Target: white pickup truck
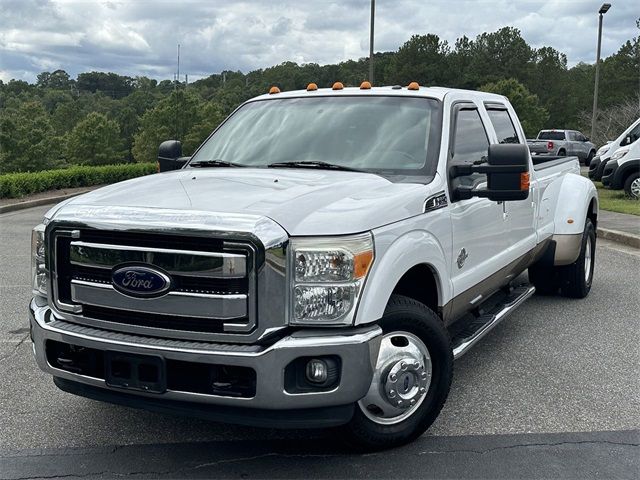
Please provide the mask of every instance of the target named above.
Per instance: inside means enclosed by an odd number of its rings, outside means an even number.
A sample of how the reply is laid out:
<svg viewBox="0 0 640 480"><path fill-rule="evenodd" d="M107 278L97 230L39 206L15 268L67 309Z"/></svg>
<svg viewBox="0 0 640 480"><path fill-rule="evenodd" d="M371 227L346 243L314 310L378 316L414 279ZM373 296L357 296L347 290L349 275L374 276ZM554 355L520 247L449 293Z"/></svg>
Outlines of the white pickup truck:
<svg viewBox="0 0 640 480"><path fill-rule="evenodd" d="M588 295L593 277L598 201L593 183L581 176L577 158L531 158L518 117L506 97L488 93L417 86L343 88L338 82L332 88L282 92L276 88L243 104L213 132L191 158L182 157L179 141L163 142L159 157L162 173L111 185L64 202L51 209L33 233L33 299L30 305L31 335L36 362L63 391L104 401L228 422L277 427L336 427L352 445L372 450L403 444L421 435L437 417L447 398L453 375L453 362L536 291L578 298Z"/></svg>

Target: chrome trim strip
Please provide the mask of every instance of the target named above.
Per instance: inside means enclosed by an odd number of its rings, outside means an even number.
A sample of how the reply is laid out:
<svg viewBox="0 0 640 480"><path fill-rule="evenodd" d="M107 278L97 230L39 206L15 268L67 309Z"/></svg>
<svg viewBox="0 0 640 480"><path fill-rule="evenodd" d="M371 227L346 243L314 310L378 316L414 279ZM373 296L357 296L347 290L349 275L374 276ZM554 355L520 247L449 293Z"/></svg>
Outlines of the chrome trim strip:
<svg viewBox="0 0 640 480"><path fill-rule="evenodd" d="M456 360L466 353L481 339L487 334L503 320L517 309L521 304L535 293L535 286L529 286L525 292L510 303L504 306L499 312L495 314L493 319L481 328L471 337L462 343L453 350L454 360Z"/></svg>
<svg viewBox="0 0 640 480"><path fill-rule="evenodd" d="M88 282L74 279L71 283L71 299L78 303L121 310L124 318L127 314L127 310L139 312L200 318L211 318L224 320L242 318L247 316L247 295L242 294L228 295L205 294L181 292L170 292L161 297L153 298L137 298L128 296L119 292L110 284Z"/></svg>
<svg viewBox="0 0 640 480"><path fill-rule="evenodd" d="M214 278L242 278L246 276L247 267L245 255L222 252L213 252L121 245L73 241L70 248L70 263L74 265L105 269L110 269L119 264L129 262L138 262L151 264L162 268L170 274L184 276ZM154 258L156 254L161 254L160 258ZM198 264L192 261L198 259ZM176 261L179 257L183 261ZM175 256L172 260L171 256Z"/></svg>

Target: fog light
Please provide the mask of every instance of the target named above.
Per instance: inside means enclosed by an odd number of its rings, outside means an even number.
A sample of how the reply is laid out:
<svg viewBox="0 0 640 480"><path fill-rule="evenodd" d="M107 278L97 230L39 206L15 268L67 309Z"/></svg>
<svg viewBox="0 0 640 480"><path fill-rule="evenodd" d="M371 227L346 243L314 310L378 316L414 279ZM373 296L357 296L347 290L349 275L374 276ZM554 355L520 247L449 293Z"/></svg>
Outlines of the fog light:
<svg viewBox="0 0 640 480"><path fill-rule="evenodd" d="M328 368L326 363L324 360L316 359L312 359L307 363L306 370L306 376L309 381L315 383L323 383L327 380L328 376Z"/></svg>

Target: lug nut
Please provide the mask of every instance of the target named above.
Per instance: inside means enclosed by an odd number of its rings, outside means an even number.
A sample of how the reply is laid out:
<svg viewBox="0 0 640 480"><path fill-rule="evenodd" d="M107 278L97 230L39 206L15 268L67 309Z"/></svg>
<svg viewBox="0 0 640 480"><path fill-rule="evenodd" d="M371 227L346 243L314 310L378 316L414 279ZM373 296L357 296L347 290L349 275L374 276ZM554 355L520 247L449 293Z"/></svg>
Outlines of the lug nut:
<svg viewBox="0 0 640 480"><path fill-rule="evenodd" d="M415 363L414 361L414 367L417 369L421 368L420 367L420 363L416 361Z"/></svg>
<svg viewBox="0 0 640 480"><path fill-rule="evenodd" d="M425 387L421 387L419 391L423 394L426 393L426 389Z"/></svg>
<svg viewBox="0 0 640 480"><path fill-rule="evenodd" d="M426 372L424 372L421 374L421 378L425 380L429 377L428 376Z"/></svg>
<svg viewBox="0 0 640 480"><path fill-rule="evenodd" d="M407 369L407 365L405 361L401 362L400 366L403 371Z"/></svg>
<svg viewBox="0 0 640 480"><path fill-rule="evenodd" d="M396 382L397 380L397 375L395 373L391 373L393 374L390 374L389 378L391 382Z"/></svg>
<svg viewBox="0 0 640 480"><path fill-rule="evenodd" d="M416 401L415 399L411 399L410 403L411 405L415 405Z"/></svg>
<svg viewBox="0 0 640 480"><path fill-rule="evenodd" d="M398 400L397 403L398 406L402 406L403 403L402 400Z"/></svg>
<svg viewBox="0 0 640 480"><path fill-rule="evenodd" d="M396 394L395 390L390 390L388 395L389 395L390 398L394 398L396 395Z"/></svg>

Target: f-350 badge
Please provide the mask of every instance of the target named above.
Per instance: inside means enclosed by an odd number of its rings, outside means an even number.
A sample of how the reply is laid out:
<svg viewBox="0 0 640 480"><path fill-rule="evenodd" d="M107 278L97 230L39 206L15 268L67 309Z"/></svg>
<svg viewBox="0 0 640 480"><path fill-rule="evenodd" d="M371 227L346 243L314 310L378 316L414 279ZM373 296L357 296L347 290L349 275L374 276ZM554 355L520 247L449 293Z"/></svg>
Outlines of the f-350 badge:
<svg viewBox="0 0 640 480"><path fill-rule="evenodd" d="M462 248L457 258L457 265L460 270L463 267L465 262L468 257L468 255L465 248Z"/></svg>

